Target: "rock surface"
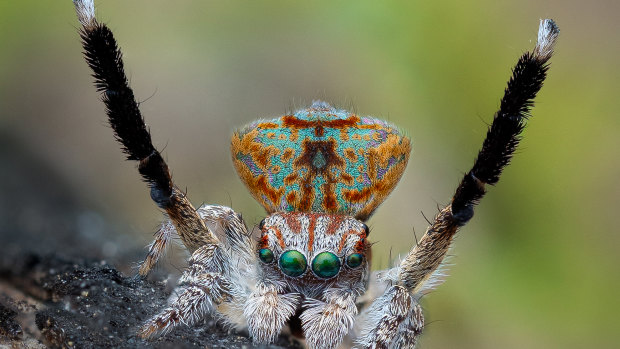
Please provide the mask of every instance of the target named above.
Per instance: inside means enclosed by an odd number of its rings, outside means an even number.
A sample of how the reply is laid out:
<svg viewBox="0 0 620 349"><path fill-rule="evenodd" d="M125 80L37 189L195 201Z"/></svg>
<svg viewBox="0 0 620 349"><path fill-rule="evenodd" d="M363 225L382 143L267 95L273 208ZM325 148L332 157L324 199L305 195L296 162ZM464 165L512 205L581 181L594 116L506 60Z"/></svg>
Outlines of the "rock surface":
<svg viewBox="0 0 620 349"><path fill-rule="evenodd" d="M163 309L172 287L161 272L146 280L120 273L117 268L131 271L130 264L139 260L144 251L127 237L115 233L111 225L91 210L87 210L71 193L68 187L43 164L16 147L10 136L0 134L0 162L7 165L0 173L0 269L0 347L31 348L57 347L62 348L255 348L246 333L230 330L208 318L192 327L180 326L168 334L151 341L145 341L135 335L139 327L148 317ZM303 348L298 342L286 336L281 336L276 343L267 348ZM96 231L83 229L83 220L98 221ZM110 243L114 244L114 252L110 254ZM110 258L110 263L103 261L103 257Z"/></svg>

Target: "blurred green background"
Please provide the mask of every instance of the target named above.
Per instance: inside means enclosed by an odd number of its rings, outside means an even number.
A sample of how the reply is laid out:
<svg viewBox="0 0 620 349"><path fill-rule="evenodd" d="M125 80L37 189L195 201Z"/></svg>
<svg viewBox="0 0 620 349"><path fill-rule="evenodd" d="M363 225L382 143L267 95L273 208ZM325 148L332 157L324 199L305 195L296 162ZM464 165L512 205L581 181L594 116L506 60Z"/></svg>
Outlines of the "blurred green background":
<svg viewBox="0 0 620 349"><path fill-rule="evenodd" d="M405 254L426 226L421 210L429 217L450 198L462 173L470 167L499 103L510 70L520 54L534 46L539 18L555 18L562 31L548 79L539 95L520 150L496 187L492 188L457 239L447 282L423 300L427 321L422 348L618 348L620 344L620 271L618 214L620 165L618 98L620 91L620 20L620 1L401 1L224 1L220 2L97 1L98 17L110 25L123 49L128 73L158 148L163 150L179 186L187 187L192 201L229 205L243 214L248 224L256 224L264 214L236 177L228 155L229 136L233 130L256 118L276 116L319 99L366 114L384 118L406 129L414 140L414 153L401 184L371 220L375 269L387 267L391 255ZM78 24L70 0L1 1L0 7L0 131L26 152L34 153L63 177L91 210L124 224L141 244L147 244L161 217L131 162L126 162L115 143L82 56L76 28ZM0 158L2 168L13 166Z"/></svg>

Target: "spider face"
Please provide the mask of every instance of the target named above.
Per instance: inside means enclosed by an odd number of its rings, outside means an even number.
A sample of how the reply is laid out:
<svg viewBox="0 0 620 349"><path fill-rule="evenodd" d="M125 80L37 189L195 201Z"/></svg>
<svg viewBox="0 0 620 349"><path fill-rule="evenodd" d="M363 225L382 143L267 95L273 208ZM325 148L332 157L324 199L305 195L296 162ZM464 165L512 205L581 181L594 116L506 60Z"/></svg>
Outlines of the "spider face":
<svg viewBox="0 0 620 349"><path fill-rule="evenodd" d="M257 248L257 252L263 272L267 275L269 279L282 281L294 285L291 289L296 289L304 293L308 287L318 284L331 283L346 279L353 282L362 280L368 265L367 251L369 247L367 241L368 229L365 224L350 216L332 214L289 212L287 213L275 213L264 219L260 224L261 236Z"/></svg>

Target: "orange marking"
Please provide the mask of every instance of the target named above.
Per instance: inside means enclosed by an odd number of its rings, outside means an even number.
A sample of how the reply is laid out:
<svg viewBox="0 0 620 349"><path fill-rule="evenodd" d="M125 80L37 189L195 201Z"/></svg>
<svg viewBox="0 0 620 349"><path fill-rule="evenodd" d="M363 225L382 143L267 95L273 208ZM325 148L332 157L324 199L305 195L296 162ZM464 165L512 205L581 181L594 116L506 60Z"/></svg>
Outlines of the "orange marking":
<svg viewBox="0 0 620 349"><path fill-rule="evenodd" d="M292 206L295 207L297 206L297 195L295 191L290 191L286 196L287 203Z"/></svg>
<svg viewBox="0 0 620 349"><path fill-rule="evenodd" d="M347 173L341 173L341 178L343 182L344 183L349 186L355 185L354 184L354 178L350 175Z"/></svg>
<svg viewBox="0 0 620 349"><path fill-rule="evenodd" d="M266 234L261 237L261 238L258 245L259 249L264 248L268 248L269 246L269 239L267 234Z"/></svg>
<svg viewBox="0 0 620 349"><path fill-rule="evenodd" d="M356 115L352 115L346 119L326 120L314 120L310 121L297 119L296 117L290 115L282 116L282 127L285 127L293 129L312 128L328 128L341 129L349 127L356 127L360 120ZM322 130L315 130L315 135L317 132L322 135Z"/></svg>
<svg viewBox="0 0 620 349"><path fill-rule="evenodd" d="M276 227L272 227L274 234L275 234L281 248L284 249L286 246L281 233Z"/></svg>
<svg viewBox="0 0 620 349"><path fill-rule="evenodd" d="M290 231L291 231L295 234L297 234L301 233L301 225L299 221L299 215L297 215L293 213L287 213L283 215Z"/></svg>
<svg viewBox="0 0 620 349"><path fill-rule="evenodd" d="M323 203L324 209L328 212L335 212L338 206L336 196L333 189L336 186L329 183L324 183L323 186L324 198Z"/></svg>
<svg viewBox="0 0 620 349"><path fill-rule="evenodd" d="M366 243L361 240L357 242L353 249L357 253L364 253L366 250Z"/></svg>
<svg viewBox="0 0 620 349"><path fill-rule="evenodd" d="M254 192L259 193L264 193L268 197L270 201L274 204L278 203L282 194L284 193L284 188L280 188L278 191L274 190L268 182L264 175L260 175L255 182L254 188L261 188L259 189L254 189L253 193Z"/></svg>
<svg viewBox="0 0 620 349"><path fill-rule="evenodd" d="M315 131L314 132L316 137L323 137L324 135L324 127L320 124L315 127Z"/></svg>
<svg viewBox="0 0 620 349"><path fill-rule="evenodd" d="M298 177L298 173L296 172L290 174L284 178L284 184L286 185L290 185L294 183L297 179Z"/></svg>
<svg viewBox="0 0 620 349"><path fill-rule="evenodd" d="M340 242L339 245L338 249L338 253L341 253L344 246L349 235L350 235L355 232L351 231L347 231L342 237Z"/></svg>
<svg viewBox="0 0 620 349"><path fill-rule="evenodd" d="M308 241L308 251L312 253L314 238L316 223L317 216L311 214L310 219L310 223L308 229L309 240Z"/></svg>
<svg viewBox="0 0 620 349"><path fill-rule="evenodd" d="M356 190L352 190L346 191L344 192L344 196L347 201L356 203L365 201L369 199L371 195L375 190L375 189L371 187L368 187L358 191ZM358 180L359 182L359 177Z"/></svg>
<svg viewBox="0 0 620 349"><path fill-rule="evenodd" d="M294 154L294 150L291 148L286 148L281 156L281 160L283 163L287 163L288 162L292 159Z"/></svg>
<svg viewBox="0 0 620 349"><path fill-rule="evenodd" d="M279 128L279 125L275 123L271 122L265 122L257 125L257 128L268 129L274 129Z"/></svg>
<svg viewBox="0 0 620 349"><path fill-rule="evenodd" d="M353 230L349 230L343 235L339 244L338 253L341 253L346 243L347 239L350 235L357 235L361 238L360 239L364 238L364 233L362 232L358 232ZM361 243L361 246L365 246L365 245L362 241L358 241L354 247L354 248L356 252L360 252L359 248Z"/></svg>
<svg viewBox="0 0 620 349"><path fill-rule="evenodd" d="M358 158L353 148L347 148L345 149L344 150L344 156L352 162L357 162Z"/></svg>

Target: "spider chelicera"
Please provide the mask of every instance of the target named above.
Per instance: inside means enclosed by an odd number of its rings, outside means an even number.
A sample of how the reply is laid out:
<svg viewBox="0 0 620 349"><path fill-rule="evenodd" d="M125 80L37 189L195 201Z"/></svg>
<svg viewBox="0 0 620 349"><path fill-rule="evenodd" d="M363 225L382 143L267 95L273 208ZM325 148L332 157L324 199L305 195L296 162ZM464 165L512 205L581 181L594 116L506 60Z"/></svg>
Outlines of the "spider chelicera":
<svg viewBox="0 0 620 349"><path fill-rule="evenodd" d="M97 90L101 92L110 124L128 159L138 161L138 171L150 187L152 199L168 216L157 233L139 273L146 276L162 255L172 238L178 236L192 256L167 307L147 321L138 332L144 338L167 332L179 324L192 324L208 313L229 324L246 329L256 343L272 343L287 324L293 333L304 336L309 348L335 348L348 336L360 348L413 348L425 324L418 299L437 284L435 277L458 229L472 218L475 206L484 195L486 185L494 185L515 151L535 96L542 86L559 30L552 20L541 20L536 48L521 56L514 68L500 106L472 168L463 177L450 203L439 211L421 239L397 265L374 278L369 271L370 247L367 220L395 187L405 169L411 148L410 141L395 126L378 119L361 116L317 102L292 114L252 123L233 134L231 148L233 161L239 176L269 215L258 224L262 235L257 242L251 236L240 214L225 206L205 205L195 209L186 196L173 182L166 163L154 146L124 72L121 53L109 28L95 20L93 0L74 0L81 27L80 33L87 63L93 71ZM379 294L375 299L367 299L369 294Z"/></svg>

